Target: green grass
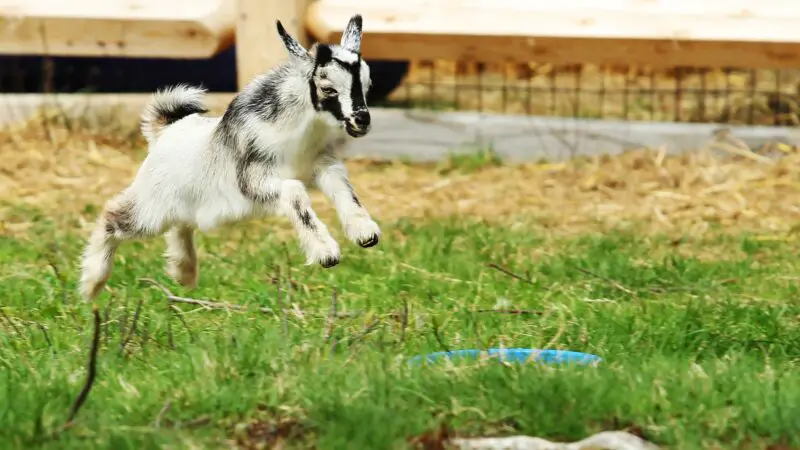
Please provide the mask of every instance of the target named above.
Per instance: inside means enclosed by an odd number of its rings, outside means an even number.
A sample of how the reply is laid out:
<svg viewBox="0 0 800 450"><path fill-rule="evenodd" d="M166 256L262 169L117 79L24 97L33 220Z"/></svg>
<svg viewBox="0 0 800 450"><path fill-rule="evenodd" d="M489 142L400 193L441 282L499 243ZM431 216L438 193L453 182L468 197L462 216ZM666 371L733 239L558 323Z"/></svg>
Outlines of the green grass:
<svg viewBox="0 0 800 450"><path fill-rule="evenodd" d="M8 320L0 317L0 448L215 448L285 437L290 448L406 449L408 438L446 425L463 435L532 435L573 441L600 430L638 426L648 439L670 448L766 448L768 444L800 445L800 312L795 277L798 244L759 241L745 236L681 242L625 234L559 239L457 220L437 224L403 223L384 225L384 239L378 247L365 251L343 241L337 225L330 224L343 246L343 263L331 270L303 266L295 241L282 242L263 227L244 227L199 238L201 273L200 289L188 293L163 274L160 240L125 245L119 250L109 292L98 300L103 321L97 380L73 427L54 439L49 435L63 424L85 378L92 323L91 307L77 300L75 262L82 246L81 236L58 232L46 222L39 223L26 240L0 238L0 301ZM606 360L597 367L511 366L489 363L450 366L408 367L406 360L425 351L496 346L558 348L595 353ZM213 311L180 304L172 315L161 292L136 280L152 276L178 295L281 309L280 285L288 285L287 267L291 267L293 312L271 315L254 311ZM335 320L331 341L325 339L332 288L338 291L337 311L352 314ZM518 315L478 312L501 303L541 314ZM531 282L521 281L487 266L495 262ZM141 301L135 334L129 331ZM404 332L403 309L409 309Z"/></svg>

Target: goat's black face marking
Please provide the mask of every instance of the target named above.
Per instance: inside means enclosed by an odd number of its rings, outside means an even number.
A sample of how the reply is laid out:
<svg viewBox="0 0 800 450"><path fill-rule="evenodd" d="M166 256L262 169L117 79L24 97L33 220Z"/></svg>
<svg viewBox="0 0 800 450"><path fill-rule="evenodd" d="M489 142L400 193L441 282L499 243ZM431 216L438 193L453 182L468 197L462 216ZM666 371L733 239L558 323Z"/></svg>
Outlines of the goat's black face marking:
<svg viewBox="0 0 800 450"><path fill-rule="evenodd" d="M335 58L332 60L339 65L349 73L352 79L352 83L350 91L350 97L353 107L354 112L361 110L366 109L366 104L364 100L364 94L360 75L361 59L360 54L355 63L348 63Z"/></svg>
<svg viewBox="0 0 800 450"><path fill-rule="evenodd" d="M312 90L311 99L316 110L326 112L343 125L348 134L353 137L361 137L368 133L371 121L368 108L365 100L365 89L363 76L368 74L368 68L361 58L359 53L346 49L320 44L316 48L315 64L309 85Z"/></svg>
<svg viewBox="0 0 800 450"><path fill-rule="evenodd" d="M320 44L316 50L316 62L315 60L317 66L324 66L331 62L333 57L331 48L329 46Z"/></svg>

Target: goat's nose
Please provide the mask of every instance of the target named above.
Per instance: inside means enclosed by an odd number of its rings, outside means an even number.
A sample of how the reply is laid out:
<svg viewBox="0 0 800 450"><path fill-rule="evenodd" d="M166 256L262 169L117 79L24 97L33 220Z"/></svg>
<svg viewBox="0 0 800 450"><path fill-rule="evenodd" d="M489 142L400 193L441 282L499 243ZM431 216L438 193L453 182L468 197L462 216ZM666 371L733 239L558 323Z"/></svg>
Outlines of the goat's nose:
<svg viewBox="0 0 800 450"><path fill-rule="evenodd" d="M355 124L359 127L366 127L370 125L371 120L369 111L361 110L355 112L353 119Z"/></svg>

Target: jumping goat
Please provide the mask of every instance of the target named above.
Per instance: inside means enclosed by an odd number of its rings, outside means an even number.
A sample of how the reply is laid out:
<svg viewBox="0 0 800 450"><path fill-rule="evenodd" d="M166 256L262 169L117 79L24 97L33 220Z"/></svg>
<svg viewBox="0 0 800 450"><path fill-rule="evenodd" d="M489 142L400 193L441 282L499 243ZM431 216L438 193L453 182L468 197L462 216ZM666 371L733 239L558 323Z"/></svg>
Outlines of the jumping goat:
<svg viewBox="0 0 800 450"><path fill-rule="evenodd" d="M97 297L111 275L115 252L120 242L166 234L166 272L182 285L194 289L198 280L198 264L194 241L194 230L207 231L226 223L271 215L287 217L295 229L309 265L316 263L327 269L340 262L340 247L313 209L306 186L316 186L334 204L347 239L366 249L379 243L380 230L358 198L350 182L341 156L348 137L361 138L370 131L370 114L365 99L371 83L369 65L361 58L362 17L355 14L348 22L339 45L317 43L307 50L276 20L277 30L290 58L252 81L231 101L222 117L201 116L209 111L204 103L205 89L180 84L157 92L141 116L141 130L149 145L149 151L131 184L106 204L94 227L82 256L80 293L87 302Z"/></svg>

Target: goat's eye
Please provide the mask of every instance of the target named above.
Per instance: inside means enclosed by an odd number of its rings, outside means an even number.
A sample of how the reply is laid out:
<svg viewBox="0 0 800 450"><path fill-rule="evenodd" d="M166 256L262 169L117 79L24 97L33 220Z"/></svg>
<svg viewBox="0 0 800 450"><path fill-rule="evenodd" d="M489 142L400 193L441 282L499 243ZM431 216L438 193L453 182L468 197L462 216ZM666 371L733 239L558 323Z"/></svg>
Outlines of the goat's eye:
<svg viewBox="0 0 800 450"><path fill-rule="evenodd" d="M322 93L326 95L327 96L333 96L337 95L337 93L336 89L329 87L322 87L321 89Z"/></svg>

